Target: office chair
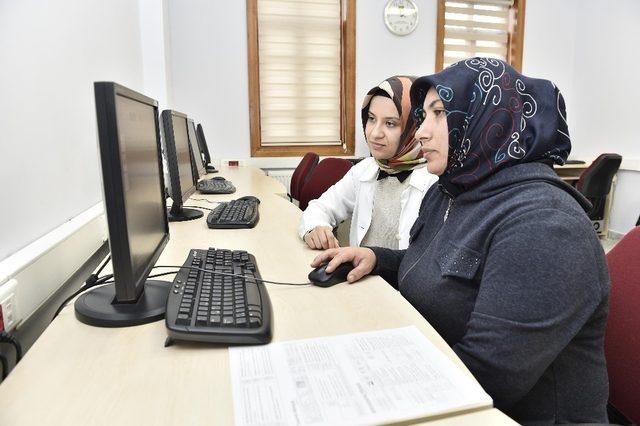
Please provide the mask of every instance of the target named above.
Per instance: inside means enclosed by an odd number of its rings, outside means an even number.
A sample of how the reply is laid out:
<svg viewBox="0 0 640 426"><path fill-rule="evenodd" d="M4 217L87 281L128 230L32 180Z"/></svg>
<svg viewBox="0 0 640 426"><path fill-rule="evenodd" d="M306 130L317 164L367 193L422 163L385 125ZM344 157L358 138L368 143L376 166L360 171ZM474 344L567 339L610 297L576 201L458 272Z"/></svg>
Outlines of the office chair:
<svg viewBox="0 0 640 426"><path fill-rule="evenodd" d="M599 156L581 175L576 185L576 189L586 197L592 203L593 207L589 213L589 217L593 223L594 229L598 234L602 234L605 230L603 228L604 223L605 205L606 198L611 189L612 181L620 166L622 158L619 154L606 153Z"/></svg>
<svg viewBox="0 0 640 426"><path fill-rule="evenodd" d="M620 413L633 423L640 423L640 405L637 400L640 393L640 339L638 339L638 330L640 330L640 285L640 227L635 227L621 239L607 255L607 260L611 282L609 302L609 313L605 337L605 351L610 387L609 405L610 411L610 421L617 423L621 420L624 424L624 419L616 419L616 414Z"/></svg>
<svg viewBox="0 0 640 426"><path fill-rule="evenodd" d="M335 158L324 158L313 171L307 182L302 188L299 199L301 210L305 210L308 205L309 201L319 198L327 189L339 181L349 170L352 166L351 162L345 159Z"/></svg>
<svg viewBox="0 0 640 426"><path fill-rule="evenodd" d="M290 200L299 200L301 191L304 185L308 180L312 172L319 162L319 156L315 153L310 152L305 154L299 164L296 168L291 178L290 191L289 196Z"/></svg>

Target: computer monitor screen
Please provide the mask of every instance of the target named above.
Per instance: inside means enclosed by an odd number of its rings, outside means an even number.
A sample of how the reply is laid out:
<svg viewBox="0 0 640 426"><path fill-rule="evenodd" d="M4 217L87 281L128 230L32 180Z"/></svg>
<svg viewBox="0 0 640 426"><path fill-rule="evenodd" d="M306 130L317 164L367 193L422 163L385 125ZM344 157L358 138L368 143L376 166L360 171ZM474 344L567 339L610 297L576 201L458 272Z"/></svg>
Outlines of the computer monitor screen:
<svg viewBox="0 0 640 426"><path fill-rule="evenodd" d="M197 124L197 134L201 149L205 158L205 164L208 164L207 165L211 163L211 157L208 148L206 140L204 134L203 129L201 124Z"/></svg>
<svg viewBox="0 0 640 426"><path fill-rule="evenodd" d="M167 290L157 288L146 291L147 277L169 238L169 233L164 190L157 102L147 97L117 84L108 82L98 82L94 85L105 208L109 233L114 283L110 286L101 287L84 294L76 303L76 314L81 321L94 325L109 326L133 325L162 318L164 311L151 313L145 311L150 303L149 297L158 297L156 304L166 303ZM145 297L143 293L153 293Z"/></svg>
<svg viewBox="0 0 640 426"><path fill-rule="evenodd" d="M157 119L155 110L147 105L120 95L116 99L116 116L119 139L122 179L128 239L130 243L130 259L133 275L137 279L135 284L138 292L143 283L141 279L145 269L156 250L168 233L165 203L160 189L163 185L162 174L158 161L158 150L156 132ZM117 271L113 271L118 280Z"/></svg>
<svg viewBox="0 0 640 426"><path fill-rule="evenodd" d="M192 119L188 119L188 131L189 141L191 149L192 155L192 160L198 177L201 177L206 174L203 156L200 149L197 138L197 134L194 121Z"/></svg>
<svg viewBox="0 0 640 426"><path fill-rule="evenodd" d="M195 219L203 216L202 212L198 210L188 209L183 207L183 203L196 191L195 184L197 180L193 175L187 125L187 118L185 114L176 111L168 110L162 111L162 118L164 133L164 142L166 157L170 180L169 191L173 203L168 217L170 221L182 221Z"/></svg>

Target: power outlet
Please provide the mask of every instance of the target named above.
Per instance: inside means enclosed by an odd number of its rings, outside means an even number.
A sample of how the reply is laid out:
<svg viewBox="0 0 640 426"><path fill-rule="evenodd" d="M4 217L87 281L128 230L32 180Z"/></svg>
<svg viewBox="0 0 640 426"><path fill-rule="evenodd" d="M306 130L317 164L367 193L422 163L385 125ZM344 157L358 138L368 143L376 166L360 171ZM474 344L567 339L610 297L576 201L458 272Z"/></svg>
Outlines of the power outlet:
<svg viewBox="0 0 640 426"><path fill-rule="evenodd" d="M0 304L2 308L2 313L4 326L4 330L8 332L14 329L19 320L17 309L16 297L17 281L12 279L0 286Z"/></svg>

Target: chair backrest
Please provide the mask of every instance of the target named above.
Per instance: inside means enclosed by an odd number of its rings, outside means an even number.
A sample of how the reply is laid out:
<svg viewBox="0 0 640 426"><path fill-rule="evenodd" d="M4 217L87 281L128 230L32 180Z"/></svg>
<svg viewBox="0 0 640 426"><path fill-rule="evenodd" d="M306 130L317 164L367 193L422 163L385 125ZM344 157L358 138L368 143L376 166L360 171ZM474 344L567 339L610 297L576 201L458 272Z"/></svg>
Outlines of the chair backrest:
<svg viewBox="0 0 640 426"><path fill-rule="evenodd" d="M640 423L640 405L637 400L640 395L640 227L635 227L620 240L607 255L607 259L611 281L609 304L609 313L605 338L605 352L610 385L610 404L630 420L635 423Z"/></svg>
<svg viewBox="0 0 640 426"><path fill-rule="evenodd" d="M618 154L606 153L600 155L581 175L576 185L576 189L582 193L586 198L600 198L604 197L609 193L614 175L616 174L623 158Z"/></svg>
<svg viewBox="0 0 640 426"><path fill-rule="evenodd" d="M294 199L299 200L301 189L309 178L313 170L317 165L319 161L319 156L315 153L310 152L305 154L299 164L296 168L291 178L290 196Z"/></svg>
<svg viewBox="0 0 640 426"><path fill-rule="evenodd" d="M301 209L305 210L310 201L318 198L330 187L339 181L349 170L352 166L351 162L345 159L335 158L324 158L314 169L309 179L302 188L299 200Z"/></svg>

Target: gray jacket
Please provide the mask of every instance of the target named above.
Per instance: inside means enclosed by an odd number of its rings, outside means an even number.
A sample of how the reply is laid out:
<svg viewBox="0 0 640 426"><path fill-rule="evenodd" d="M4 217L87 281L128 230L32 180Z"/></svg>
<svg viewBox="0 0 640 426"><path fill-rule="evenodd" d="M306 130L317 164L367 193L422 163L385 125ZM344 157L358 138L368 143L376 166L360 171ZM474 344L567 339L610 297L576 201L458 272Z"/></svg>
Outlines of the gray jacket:
<svg viewBox="0 0 640 426"><path fill-rule="evenodd" d="M558 178L549 166L541 163L524 163L503 169L454 199L450 197L436 184L425 195L418 218L411 231L411 245L404 251L374 248L377 258L376 273L398 288L402 295L420 312L448 343L494 400L494 405L521 423L607 422L606 405L608 397L608 382L603 345L608 306L609 278L603 251L585 211L590 205L578 192Z"/></svg>

